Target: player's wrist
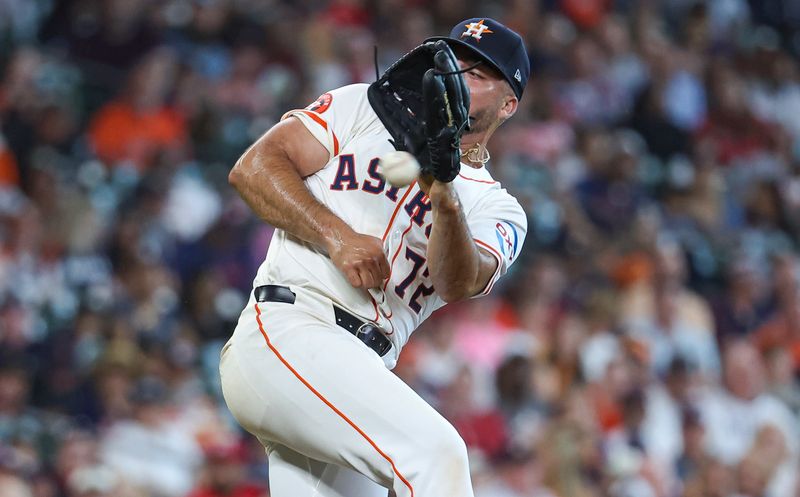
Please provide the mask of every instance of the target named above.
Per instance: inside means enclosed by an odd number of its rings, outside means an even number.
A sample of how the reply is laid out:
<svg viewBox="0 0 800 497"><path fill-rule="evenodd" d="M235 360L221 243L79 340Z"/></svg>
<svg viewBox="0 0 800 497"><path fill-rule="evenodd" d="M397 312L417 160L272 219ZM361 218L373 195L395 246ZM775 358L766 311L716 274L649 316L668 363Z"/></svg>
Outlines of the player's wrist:
<svg viewBox="0 0 800 497"><path fill-rule="evenodd" d="M323 247L330 255L336 252L341 248L344 243L344 234L342 230L331 227L330 226L320 232Z"/></svg>
<svg viewBox="0 0 800 497"><path fill-rule="evenodd" d="M461 207L460 201L452 183L446 183L435 181L432 184L428 195L432 205L432 207L438 211L452 211L457 212Z"/></svg>

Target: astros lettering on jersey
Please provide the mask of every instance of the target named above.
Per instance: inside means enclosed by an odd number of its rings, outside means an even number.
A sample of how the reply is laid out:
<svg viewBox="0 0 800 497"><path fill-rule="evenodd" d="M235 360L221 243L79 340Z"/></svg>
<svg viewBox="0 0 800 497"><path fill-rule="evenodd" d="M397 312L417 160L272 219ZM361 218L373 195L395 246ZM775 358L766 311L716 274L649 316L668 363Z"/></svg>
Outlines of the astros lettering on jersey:
<svg viewBox="0 0 800 497"><path fill-rule="evenodd" d="M352 287L323 250L280 230L276 230L266 258L255 279L255 286L273 283L300 286L323 295L352 312L381 326L393 343L392 351L383 358L389 368L393 367L400 351L414 329L434 311L446 304L437 294L429 277L426 255L432 220L431 205L428 198L415 182L404 188L391 187L378 173L379 157L394 149L389 142L390 136L368 103L366 83L343 87L323 95L307 108L290 111L281 119L296 117L329 152L329 162L319 171L303 180L311 193L357 232L381 238L391 269L390 276L382 289L366 291ZM519 254L527 229L526 216L517 201L493 179L486 168L476 169L462 163L461 172L453 184L459 196L470 231L476 244L493 255L498 261L497 270L481 294L488 294L499 277L505 273Z"/></svg>

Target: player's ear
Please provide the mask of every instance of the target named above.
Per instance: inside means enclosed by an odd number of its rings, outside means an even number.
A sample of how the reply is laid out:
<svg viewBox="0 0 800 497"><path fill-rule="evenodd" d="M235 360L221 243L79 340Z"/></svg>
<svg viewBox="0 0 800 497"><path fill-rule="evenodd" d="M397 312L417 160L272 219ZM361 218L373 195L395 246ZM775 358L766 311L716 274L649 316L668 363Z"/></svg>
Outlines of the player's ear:
<svg viewBox="0 0 800 497"><path fill-rule="evenodd" d="M511 117L516 113L518 106L519 102L515 95L511 93L507 93L504 97L503 104L500 109L500 117L502 121L504 121Z"/></svg>

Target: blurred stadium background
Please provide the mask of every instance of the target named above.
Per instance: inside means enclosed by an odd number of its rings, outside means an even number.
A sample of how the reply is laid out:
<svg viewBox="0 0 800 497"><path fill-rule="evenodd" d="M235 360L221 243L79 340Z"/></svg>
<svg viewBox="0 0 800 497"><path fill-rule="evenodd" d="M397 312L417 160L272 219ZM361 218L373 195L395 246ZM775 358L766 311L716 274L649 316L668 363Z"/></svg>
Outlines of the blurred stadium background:
<svg viewBox="0 0 800 497"><path fill-rule="evenodd" d="M271 228L256 221L226 183L226 174L241 152L288 109L307 105L328 88L374 79L372 49L377 43L383 68L423 39L475 14L495 17L521 33L529 45L534 75L517 116L501 128L491 146L493 174L521 200L531 217L524 257L492 296L446 309L417 332L395 371L452 421L470 445L477 497L796 497L800 495L800 256L800 2L793 0L494 0L0 0L0 497L252 497L268 495L266 459L259 445L238 431L221 403L217 375L218 352L232 329L271 235Z"/></svg>

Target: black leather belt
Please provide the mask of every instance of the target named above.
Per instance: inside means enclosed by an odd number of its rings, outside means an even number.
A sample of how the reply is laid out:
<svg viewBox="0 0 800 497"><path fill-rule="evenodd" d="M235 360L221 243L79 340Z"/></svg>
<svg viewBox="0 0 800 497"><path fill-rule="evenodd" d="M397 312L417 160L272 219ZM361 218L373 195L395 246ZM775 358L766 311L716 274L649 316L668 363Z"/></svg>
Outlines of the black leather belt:
<svg viewBox="0 0 800 497"><path fill-rule="evenodd" d="M379 327L372 323L361 319L334 304L334 315L337 325L343 328L352 334L380 356L384 356L392 347L391 341L384 335ZM289 287L277 285L265 285L254 288L254 296L258 302L280 302L294 305L296 298L295 294Z"/></svg>

